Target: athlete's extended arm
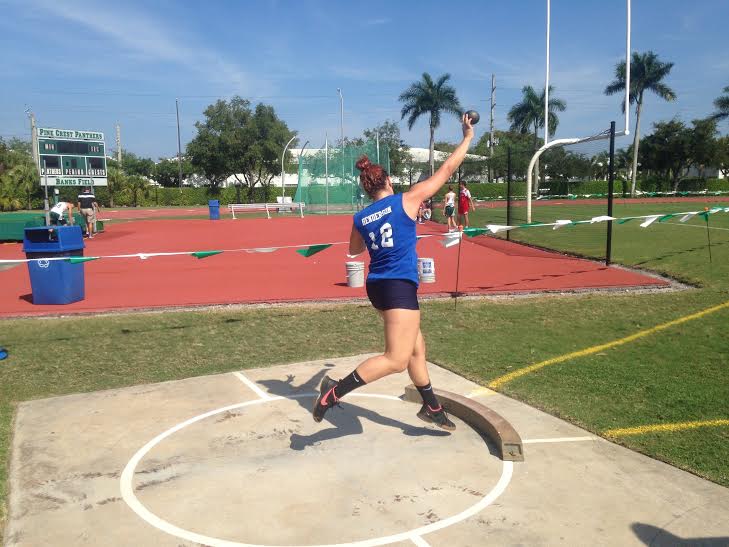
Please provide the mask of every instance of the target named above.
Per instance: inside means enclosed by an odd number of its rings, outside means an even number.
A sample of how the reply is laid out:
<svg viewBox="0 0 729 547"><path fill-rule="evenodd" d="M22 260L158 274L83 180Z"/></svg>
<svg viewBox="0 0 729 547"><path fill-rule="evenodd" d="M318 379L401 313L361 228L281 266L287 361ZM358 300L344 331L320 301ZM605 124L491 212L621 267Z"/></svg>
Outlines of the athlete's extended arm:
<svg viewBox="0 0 729 547"><path fill-rule="evenodd" d="M459 145L438 170L429 178L419 183L403 195L403 205L407 214L413 219L417 214L419 203L435 195L451 176L458 168L464 159L471 141L474 137L474 133L470 118L464 115L462 119L463 139Z"/></svg>
<svg viewBox="0 0 729 547"><path fill-rule="evenodd" d="M348 254L351 256L355 256L360 254L365 251L366 248L365 243L356 227L353 225L350 237L349 250Z"/></svg>

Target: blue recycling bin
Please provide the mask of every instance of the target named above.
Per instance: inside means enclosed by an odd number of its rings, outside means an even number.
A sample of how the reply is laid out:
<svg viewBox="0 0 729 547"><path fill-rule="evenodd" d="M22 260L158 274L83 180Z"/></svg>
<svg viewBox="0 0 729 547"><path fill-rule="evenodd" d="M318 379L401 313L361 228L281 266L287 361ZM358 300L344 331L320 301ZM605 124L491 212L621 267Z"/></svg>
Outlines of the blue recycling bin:
<svg viewBox="0 0 729 547"><path fill-rule="evenodd" d="M67 304L85 299L84 263L73 264L64 260L42 260L49 258L83 256L84 243L81 226L73 226L56 226L30 227L25 229L24 234L23 250L27 259L41 259L28 262L28 269L31 283L33 304Z"/></svg>
<svg viewBox="0 0 729 547"><path fill-rule="evenodd" d="M210 220L216 220L220 219L220 204L219 200L209 200L209 216Z"/></svg>

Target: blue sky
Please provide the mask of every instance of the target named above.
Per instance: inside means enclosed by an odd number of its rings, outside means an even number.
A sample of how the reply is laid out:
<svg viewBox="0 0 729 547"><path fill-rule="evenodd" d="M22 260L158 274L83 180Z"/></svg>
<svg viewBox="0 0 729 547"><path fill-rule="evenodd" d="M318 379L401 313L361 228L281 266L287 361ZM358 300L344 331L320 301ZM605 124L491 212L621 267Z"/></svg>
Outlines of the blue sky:
<svg viewBox="0 0 729 547"><path fill-rule="evenodd" d="M496 129L505 129L508 109L519 99L522 85L544 86L544 36L546 5L544 0L483 1L286 1L136 2L96 3L80 1L0 0L0 49L3 53L0 93L0 136L29 137L29 124L24 110L32 108L40 126L104 131L109 149L114 147L114 124L121 123L123 147L151 158L176 155L175 97L179 97L183 147L195 134L194 124L210 102L236 94L273 105L280 116L312 146L322 145L326 134L335 139L339 136L339 87L344 95L346 136L355 136L387 119L400 121L398 95L425 70L435 76L449 72L462 104L483 113L478 133L486 132L490 75L496 73ZM633 50L652 50L676 65L667 81L679 97L670 105L652 96L647 98L642 134L656 121L677 116L686 121L710 114L713 101L729 83L729 42L726 37L729 3L724 0L701 0L689 4L675 0L633 0ZM556 137L584 136L606 127L613 118L621 124L620 97L605 97L602 92L624 52L625 6L624 0L552 0L552 84L567 104ZM401 122L403 139L412 146L428 146L425 119L410 130ZM445 118L435 138L456 141L459 131L456 120Z"/></svg>

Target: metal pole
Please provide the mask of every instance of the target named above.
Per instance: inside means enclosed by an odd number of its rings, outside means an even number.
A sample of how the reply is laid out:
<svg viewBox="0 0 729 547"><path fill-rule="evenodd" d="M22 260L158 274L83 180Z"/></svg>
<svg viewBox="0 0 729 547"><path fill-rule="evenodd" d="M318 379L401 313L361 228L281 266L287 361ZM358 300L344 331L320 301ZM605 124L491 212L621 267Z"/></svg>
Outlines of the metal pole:
<svg viewBox="0 0 729 547"><path fill-rule="evenodd" d="M340 88L336 88L340 98L340 146L343 150L344 145L344 141L343 120L343 96Z"/></svg>
<svg viewBox="0 0 729 547"><path fill-rule="evenodd" d="M492 166L494 150L494 120L495 98L495 75L492 73L491 86L490 113L490 127L489 150L489 159L488 176L489 182L493 182L493 171Z"/></svg>
<svg viewBox="0 0 729 547"><path fill-rule="evenodd" d="M610 127L609 163L608 186L608 206L607 215L612 217L613 213L614 170L615 135L615 121L612 121ZM610 266L611 260L612 234L612 221L607 221L607 228L606 253L606 266Z"/></svg>
<svg viewBox="0 0 729 547"><path fill-rule="evenodd" d="M120 168L122 165L122 153L121 144L120 125L116 123L116 141L117 151L116 149L117 162ZM179 118L178 123L179 125Z"/></svg>
<svg viewBox="0 0 729 547"><path fill-rule="evenodd" d="M285 195L285 181L284 160L286 151L291 143L296 138L295 134L288 142L285 146L282 155L281 162L282 172L281 170L282 186L282 202Z"/></svg>
<svg viewBox="0 0 729 547"><path fill-rule="evenodd" d="M379 137L379 131L377 131L376 134L376 150L377 164L380 164L380 156Z"/></svg>
<svg viewBox="0 0 729 547"><path fill-rule="evenodd" d="M178 151L178 163L179 183L180 193L182 190L182 176L181 153L181 141L180 132L179 109L179 102L176 97L176 105L177 127Z"/></svg>
<svg viewBox="0 0 729 547"><path fill-rule="evenodd" d="M329 215L329 182L328 159L328 135L329 134L325 133L325 190L326 214Z"/></svg>
<svg viewBox="0 0 729 547"><path fill-rule="evenodd" d="M512 178L511 146L507 147L507 213L506 224L510 226L511 224L511 218L512 210L511 212L512 200L511 188ZM507 230L506 235L506 239L510 241L510 230Z"/></svg>
<svg viewBox="0 0 729 547"><path fill-rule="evenodd" d="M31 135L32 157L37 168L40 169L40 157L38 147L38 143L36 121L34 113L30 112L29 111L29 115L31 123Z"/></svg>
<svg viewBox="0 0 729 547"><path fill-rule="evenodd" d="M43 163L44 181L44 208L45 214L46 226L50 226L50 212L48 194L48 189L46 161L44 159Z"/></svg>
<svg viewBox="0 0 729 547"><path fill-rule="evenodd" d="M626 36L626 80L625 103L625 124L624 135L629 135L629 118L630 102L629 98L630 90L630 84L631 38L631 0L627 0L626 9L627 7Z"/></svg>
<svg viewBox="0 0 729 547"><path fill-rule="evenodd" d="M551 0L547 0L547 14L546 37L546 67L545 86L544 125L544 144L546 145L549 139L548 116L549 92L550 59L550 30L551 8Z"/></svg>

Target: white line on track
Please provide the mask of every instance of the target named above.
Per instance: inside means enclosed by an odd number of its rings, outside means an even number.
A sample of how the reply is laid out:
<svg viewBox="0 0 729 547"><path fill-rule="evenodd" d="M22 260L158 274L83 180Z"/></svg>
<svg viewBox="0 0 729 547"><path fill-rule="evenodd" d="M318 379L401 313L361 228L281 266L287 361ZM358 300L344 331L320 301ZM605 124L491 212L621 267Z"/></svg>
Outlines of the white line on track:
<svg viewBox="0 0 729 547"><path fill-rule="evenodd" d="M247 378L240 372L233 372L234 377L235 376L249 388L257 394L259 398L267 400L271 399L271 396L262 390L253 382Z"/></svg>
<svg viewBox="0 0 729 547"><path fill-rule="evenodd" d="M217 547L265 547L258 545L243 543L207 536L180 528L160 518L145 507L135 495L133 482L136 468L139 463L149 451L166 438L192 424L221 413L260 404L276 401L311 397L313 394L297 394L286 397L276 396L268 396L264 399L256 399L216 409L194 417L180 423L155 437L139 450L128 462L120 477L120 489L122 498L137 515L149 524L166 533L189 541ZM496 486L475 504L455 515L418 528L397 534L347 543L318 547L373 547L406 541L413 541L419 547L429 547L421 536L443 529L472 517L490 505L505 491L511 480L513 473L513 461L503 461L501 475ZM389 395L352 393L351 397L364 397L384 399L403 402L399 397Z"/></svg>
<svg viewBox="0 0 729 547"><path fill-rule="evenodd" d="M599 439L599 437L591 436L583 436L581 437L566 437L552 438L532 439L528 439L522 440L523 445L524 444L555 443L572 442L594 441Z"/></svg>
<svg viewBox="0 0 729 547"><path fill-rule="evenodd" d="M430 547L430 546L421 536L415 535L411 535L410 540L418 547Z"/></svg>
<svg viewBox="0 0 729 547"><path fill-rule="evenodd" d="M706 226L702 226L690 224L677 223L673 222L669 222L665 224L671 226L673 226L694 227L695 228L706 229ZM711 230L716 230L729 231L729 228L715 227L709 226L710 231Z"/></svg>

